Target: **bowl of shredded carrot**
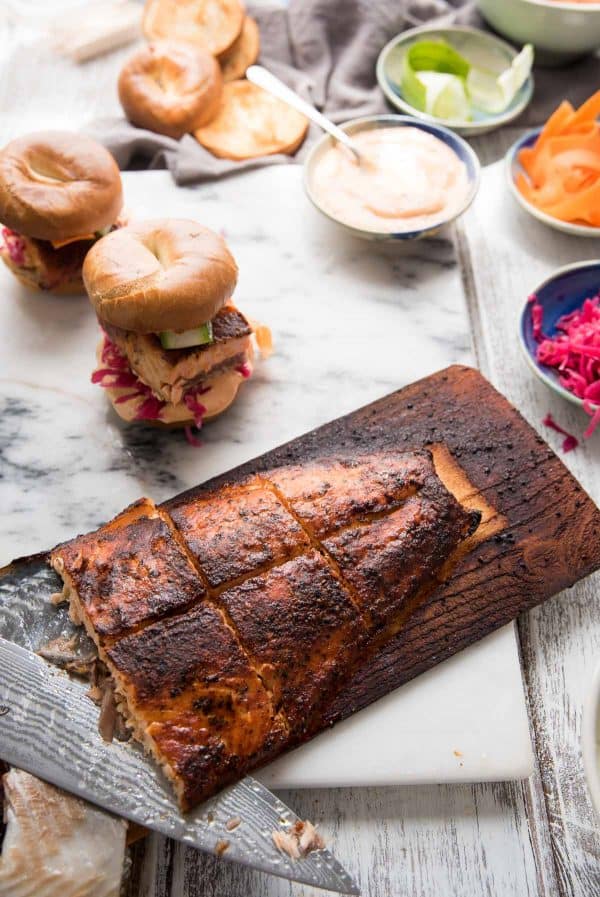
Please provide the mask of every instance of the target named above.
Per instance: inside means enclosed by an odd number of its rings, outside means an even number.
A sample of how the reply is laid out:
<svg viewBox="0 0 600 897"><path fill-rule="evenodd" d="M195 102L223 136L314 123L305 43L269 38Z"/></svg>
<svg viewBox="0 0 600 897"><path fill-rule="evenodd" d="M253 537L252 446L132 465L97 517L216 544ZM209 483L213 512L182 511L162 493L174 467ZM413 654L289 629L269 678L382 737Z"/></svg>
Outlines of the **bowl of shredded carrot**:
<svg viewBox="0 0 600 897"><path fill-rule="evenodd" d="M522 313L520 323L520 340L527 360L535 374L554 392L580 407L589 417L582 436L588 439L600 425L600 259L569 265L561 268L539 286L529 298ZM576 446L578 440L569 434L563 433L570 440L563 445L566 451ZM548 426L563 432L551 418Z"/></svg>
<svg viewBox="0 0 600 897"><path fill-rule="evenodd" d="M539 220L554 228L574 235L600 237L600 124L596 118L600 113L600 89L576 110L567 100L561 103L542 128L531 131L519 139L509 150L506 157L506 167L509 186L514 196L523 208Z"/></svg>

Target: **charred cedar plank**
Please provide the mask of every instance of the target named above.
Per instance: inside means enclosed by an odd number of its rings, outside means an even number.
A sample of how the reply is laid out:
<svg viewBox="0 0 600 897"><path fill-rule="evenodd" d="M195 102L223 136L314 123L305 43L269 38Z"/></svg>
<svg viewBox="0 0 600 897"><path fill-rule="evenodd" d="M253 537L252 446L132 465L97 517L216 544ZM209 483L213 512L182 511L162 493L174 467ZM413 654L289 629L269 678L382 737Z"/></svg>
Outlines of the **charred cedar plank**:
<svg viewBox="0 0 600 897"><path fill-rule="evenodd" d="M69 578L92 625L100 640L119 637L137 626L183 609L205 595L205 588L190 560L179 544L170 525L158 515L152 503L141 499L97 531L71 540L53 551L52 558L62 557Z"/></svg>
<svg viewBox="0 0 600 897"><path fill-rule="evenodd" d="M186 614L152 624L139 632L124 637L106 650L109 668L127 696L140 734L145 732L147 740L159 762L168 764L175 775L180 799L184 807L190 807L244 774L247 769L269 758L288 736L276 715L269 694L239 646L220 611L204 602Z"/></svg>
<svg viewBox="0 0 600 897"><path fill-rule="evenodd" d="M252 480L240 486L226 487L209 499L178 503L176 498L169 508L171 517L210 585L215 588L260 571L265 567L280 563L309 548L309 541L303 530L271 490L262 484Z"/></svg>
<svg viewBox="0 0 600 897"><path fill-rule="evenodd" d="M513 407L475 369L454 365L312 432L178 497L176 502L207 494L226 483L239 482L251 474L282 466L300 465L315 458L368 454L374 450L412 451L440 443L446 444L470 480L488 502L507 518L507 529L478 545L456 565L447 583L434 591L394 638L353 675L338 694L323 721L323 727L358 710L474 642L600 567L600 512L559 459Z"/></svg>
<svg viewBox="0 0 600 897"><path fill-rule="evenodd" d="M366 642L367 632L353 604L321 555L311 551L221 594L218 601L226 610L245 649L250 654L258 672L274 696L276 708L285 714L292 738L297 737L311 725L311 719L327 695L335 692L343 681L361 643Z"/></svg>

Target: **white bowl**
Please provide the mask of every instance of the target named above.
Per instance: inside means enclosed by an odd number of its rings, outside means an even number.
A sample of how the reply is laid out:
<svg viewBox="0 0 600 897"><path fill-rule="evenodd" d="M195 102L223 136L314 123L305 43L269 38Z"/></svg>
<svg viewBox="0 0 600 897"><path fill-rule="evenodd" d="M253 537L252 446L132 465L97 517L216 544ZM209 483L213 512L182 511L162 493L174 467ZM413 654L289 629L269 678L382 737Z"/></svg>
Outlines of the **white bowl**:
<svg viewBox="0 0 600 897"><path fill-rule="evenodd" d="M401 86L403 57L412 44L422 39L445 40L472 63L497 75L510 66L518 51L496 36L475 28L454 26L440 28L430 25L424 25L401 33L391 40L380 52L376 68L377 80L388 101L397 108L424 121L445 126L464 136L480 135L506 124L519 116L530 102L534 90L533 78L530 74L507 108L501 113L487 113L473 109L473 120L454 120L438 118L415 108L404 99Z"/></svg>
<svg viewBox="0 0 600 897"><path fill-rule="evenodd" d="M518 188L516 183L517 175L524 172L518 160L519 151L525 147L529 147L534 145L541 132L541 127L530 131L521 136L508 150L505 157L505 170L508 187L513 196L522 208L539 221L554 229L573 236L596 238L600 238L600 227L584 224L580 224L561 220L546 213L528 201Z"/></svg>
<svg viewBox="0 0 600 897"><path fill-rule="evenodd" d="M414 231L402 231L396 232L363 230L351 225L332 215L321 205L317 194L313 187L313 174L321 156L335 142L328 134L324 134L311 150L304 163L304 185L306 193L313 204L323 215L350 234L373 241L405 241L418 239L435 234L439 229L457 218L467 210L476 196L480 182L480 164L477 156L469 144L454 132L438 124L422 122L412 117L388 114L353 119L340 125L343 130L350 134L379 127L408 127L417 128L435 136L450 148L466 166L469 185L469 190L461 208L447 217Z"/></svg>
<svg viewBox="0 0 600 897"><path fill-rule="evenodd" d="M595 671L590 688L586 697L583 709L581 741L584 767L588 788L592 802L597 814L600 816L600 664Z"/></svg>
<svg viewBox="0 0 600 897"><path fill-rule="evenodd" d="M532 43L536 49L536 61L547 64L560 64L600 48L600 2L583 4L573 2L549 0L477 0L481 12L490 25L498 32L517 44Z"/></svg>

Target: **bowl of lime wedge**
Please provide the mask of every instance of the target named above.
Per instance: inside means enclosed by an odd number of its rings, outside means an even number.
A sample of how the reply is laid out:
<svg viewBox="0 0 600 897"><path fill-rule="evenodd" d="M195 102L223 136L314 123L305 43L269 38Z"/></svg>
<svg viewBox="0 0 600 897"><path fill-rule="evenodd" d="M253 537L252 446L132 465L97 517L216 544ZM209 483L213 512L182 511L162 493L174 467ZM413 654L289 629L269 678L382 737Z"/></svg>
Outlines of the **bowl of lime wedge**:
<svg viewBox="0 0 600 897"><path fill-rule="evenodd" d="M527 106L533 96L533 48L528 44L519 51L497 37L474 28L456 26L443 28L423 26L402 33L390 41L380 53L376 69L378 82L389 102L397 108L424 121L443 125L465 136L473 136L493 130L518 117Z"/></svg>

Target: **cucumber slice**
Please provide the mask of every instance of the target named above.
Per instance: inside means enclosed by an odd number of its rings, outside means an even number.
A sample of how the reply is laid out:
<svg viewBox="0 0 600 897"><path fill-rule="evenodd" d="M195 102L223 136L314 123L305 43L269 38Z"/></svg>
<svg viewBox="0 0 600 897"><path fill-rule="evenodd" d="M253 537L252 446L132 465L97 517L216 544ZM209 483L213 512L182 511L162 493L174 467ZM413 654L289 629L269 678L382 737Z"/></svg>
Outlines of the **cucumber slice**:
<svg viewBox="0 0 600 897"><path fill-rule="evenodd" d="M209 344L213 342L213 336L212 323L209 321L199 327L182 332L166 331L159 333L159 336L162 347L166 349L178 349Z"/></svg>

